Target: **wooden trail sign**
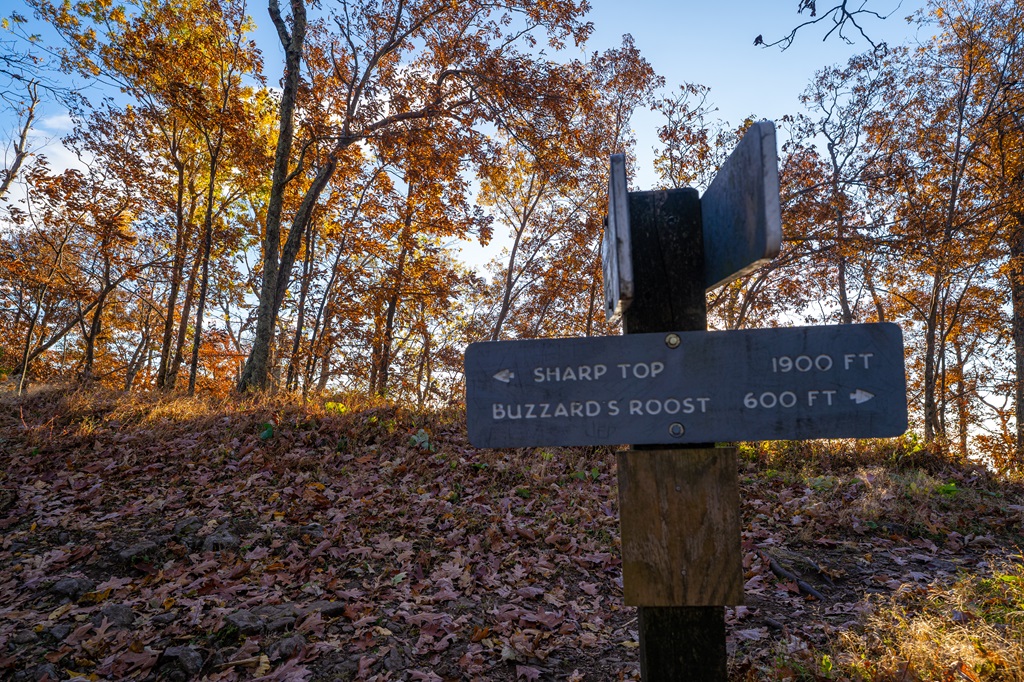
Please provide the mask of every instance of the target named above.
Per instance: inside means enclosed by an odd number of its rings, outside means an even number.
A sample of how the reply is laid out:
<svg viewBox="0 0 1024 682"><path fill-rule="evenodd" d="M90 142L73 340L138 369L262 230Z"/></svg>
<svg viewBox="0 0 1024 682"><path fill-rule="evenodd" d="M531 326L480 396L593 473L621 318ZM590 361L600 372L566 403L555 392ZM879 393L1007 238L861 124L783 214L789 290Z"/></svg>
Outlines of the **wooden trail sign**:
<svg viewBox="0 0 1024 682"><path fill-rule="evenodd" d="M576 339L546 339L472 344L466 351L467 419L471 443L479 447L509 447L561 445L712 443L718 441L783 440L819 438L899 436L907 426L902 334L895 324L863 324L715 332L679 332Z"/></svg>
<svg viewBox="0 0 1024 682"><path fill-rule="evenodd" d="M625 336L581 339L549 339L472 344L466 351L467 417L470 439L478 447L633 443L633 450L616 452L622 544L623 593L627 604L637 606L641 676L648 682L724 682L727 678L724 605L743 603L736 448L713 447L714 441L893 436L904 432L907 422L902 336L896 325L886 324L706 332L706 291L740 276L779 253L781 235L774 125L763 121L752 126L701 199L693 189L629 193L623 156L612 156L604 249L605 311L610 320L621 317Z"/></svg>

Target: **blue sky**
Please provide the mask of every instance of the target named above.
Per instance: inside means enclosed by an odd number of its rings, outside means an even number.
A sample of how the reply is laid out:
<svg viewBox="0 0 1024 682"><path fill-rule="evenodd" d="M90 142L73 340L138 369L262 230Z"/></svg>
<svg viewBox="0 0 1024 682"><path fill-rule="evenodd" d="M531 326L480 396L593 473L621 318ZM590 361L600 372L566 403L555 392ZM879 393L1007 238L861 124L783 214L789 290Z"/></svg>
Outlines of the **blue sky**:
<svg viewBox="0 0 1024 682"><path fill-rule="evenodd" d="M799 0L591 0L592 8L588 18L594 25L594 34L581 52L568 56L584 58L593 52L619 46L623 34L630 33L641 52L666 81L666 93L687 81L711 87L711 101L719 108L719 117L736 124L749 114L772 120L800 109L798 98L818 68L843 62L871 47L855 30L847 32L854 43L850 45L834 34L826 40L827 22L802 29L793 45L786 50L753 46L754 37L761 34L767 42L782 37L810 16L796 13ZM886 21L864 16L862 24L874 41L898 45L914 40L916 28L904 19L926 5L926 0L849 0L852 8L860 2L882 15L891 14ZM654 184L652 147L656 142L657 115L639 111L633 126L638 138L638 172L634 186L645 190ZM259 28L257 39L264 53L266 73L273 74L279 70L283 54L262 0L254 0L250 10ZM817 0L822 11L840 0Z"/></svg>

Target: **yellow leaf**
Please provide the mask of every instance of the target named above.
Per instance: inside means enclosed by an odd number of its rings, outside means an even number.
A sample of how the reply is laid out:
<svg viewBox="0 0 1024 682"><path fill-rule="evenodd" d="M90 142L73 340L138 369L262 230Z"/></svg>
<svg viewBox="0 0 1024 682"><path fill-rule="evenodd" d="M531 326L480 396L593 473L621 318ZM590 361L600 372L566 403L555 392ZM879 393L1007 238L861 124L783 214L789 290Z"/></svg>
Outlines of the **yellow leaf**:
<svg viewBox="0 0 1024 682"><path fill-rule="evenodd" d="M109 598L113 588L108 588L104 590L91 592L82 595L80 599L80 603L87 604L97 604Z"/></svg>
<svg viewBox="0 0 1024 682"><path fill-rule="evenodd" d="M47 619L53 621L57 620L74 608L74 603L69 603L59 607L53 611L48 615Z"/></svg>
<svg viewBox="0 0 1024 682"><path fill-rule="evenodd" d="M166 598L162 604L162 605L165 610L169 610L177 601L173 598Z"/></svg>
<svg viewBox="0 0 1024 682"><path fill-rule="evenodd" d="M269 659L267 655L261 654L259 658L259 663L255 671L255 677L261 677L267 674L271 667Z"/></svg>

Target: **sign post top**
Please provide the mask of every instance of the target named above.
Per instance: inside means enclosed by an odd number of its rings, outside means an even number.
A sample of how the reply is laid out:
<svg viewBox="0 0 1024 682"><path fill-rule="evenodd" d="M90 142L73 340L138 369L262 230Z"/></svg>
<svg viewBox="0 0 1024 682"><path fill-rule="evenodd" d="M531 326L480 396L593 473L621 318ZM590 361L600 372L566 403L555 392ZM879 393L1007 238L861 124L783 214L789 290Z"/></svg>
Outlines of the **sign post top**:
<svg viewBox="0 0 1024 682"><path fill-rule="evenodd" d="M700 200L704 251L705 289L709 291L738 278L777 256L781 248L782 234L776 137L774 124L770 121L760 121L753 124L727 159ZM634 298L634 276L631 240L629 196L624 155L615 153L610 159L608 206L602 253L606 318L611 324L619 320Z"/></svg>

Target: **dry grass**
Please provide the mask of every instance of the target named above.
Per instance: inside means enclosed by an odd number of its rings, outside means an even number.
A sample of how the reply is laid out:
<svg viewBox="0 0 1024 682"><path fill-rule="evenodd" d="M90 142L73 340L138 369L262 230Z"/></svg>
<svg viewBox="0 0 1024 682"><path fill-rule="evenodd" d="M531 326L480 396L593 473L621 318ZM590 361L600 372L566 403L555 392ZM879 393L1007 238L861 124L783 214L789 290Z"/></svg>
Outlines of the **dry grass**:
<svg viewBox="0 0 1024 682"><path fill-rule="evenodd" d="M979 492L971 486L959 485L949 477L919 469L898 470L877 466L858 468L852 478L853 484L862 488L862 492L837 512L837 518L842 519L852 527L865 526L871 529L882 527L899 530L903 534L918 536L939 536L944 533L939 517L953 508L969 509L977 507L981 502Z"/></svg>
<svg viewBox="0 0 1024 682"><path fill-rule="evenodd" d="M763 466L779 469L812 469L818 471L834 471L869 466L881 466L889 468L908 468L932 470L945 468L952 464L962 465L967 463L952 455L944 454L936 447L923 444L912 432L900 437L889 439L822 439L803 441L776 441L740 444L740 452L749 459L755 460Z"/></svg>
<svg viewBox="0 0 1024 682"><path fill-rule="evenodd" d="M1024 564L1014 563L996 567L988 576L966 574L949 587L934 585L924 588L906 588L886 599L875 601L873 612L860 628L842 633L838 639L834 657L840 669L854 679L883 680L894 679L919 680L998 680L1012 682L1024 682Z"/></svg>

